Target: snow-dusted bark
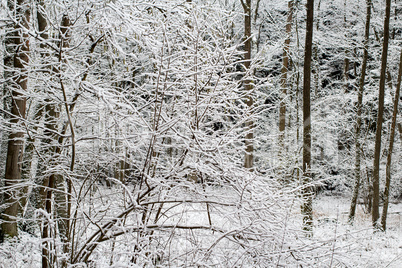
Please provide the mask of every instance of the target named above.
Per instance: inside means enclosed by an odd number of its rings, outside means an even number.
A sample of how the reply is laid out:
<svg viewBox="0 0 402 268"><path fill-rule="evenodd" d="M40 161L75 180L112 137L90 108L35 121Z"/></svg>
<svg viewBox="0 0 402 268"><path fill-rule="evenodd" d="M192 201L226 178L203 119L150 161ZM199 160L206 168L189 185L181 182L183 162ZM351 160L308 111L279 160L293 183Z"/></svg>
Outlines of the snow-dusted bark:
<svg viewBox="0 0 402 268"><path fill-rule="evenodd" d="M371 1L367 0L366 3L367 8L366 17L365 33L364 46L364 51L362 67L359 83L358 96L356 116L355 137L355 181L349 214L349 222L353 224L354 216L355 218L356 205L359 193L359 190L361 182L361 154L362 156L361 147L361 138L363 98L365 79L367 66L368 56L368 46L370 29L371 7Z"/></svg>
<svg viewBox="0 0 402 268"><path fill-rule="evenodd" d="M377 122L376 126L375 147L373 169L373 195L372 218L372 223L374 228L380 229L381 227L379 221L380 216L379 212L380 192L379 186L380 180L379 172L380 174L381 143L384 108L384 102L385 82L386 78L387 58L388 54L389 34L389 26L390 16L391 0L386 0L386 8L384 22L384 37L382 49L381 66L380 83L379 87L378 104Z"/></svg>
<svg viewBox="0 0 402 268"><path fill-rule="evenodd" d="M246 101L248 111L252 114L252 110L254 101L251 92L253 88L251 77L253 72L250 67L252 59L251 55L252 47L252 34L251 30L252 2L251 0L240 1L243 7L244 15L244 59L245 75L243 83L247 100ZM251 116L245 123L247 132L245 138L245 148L246 146L245 154L244 167L248 169L252 170L254 161L253 159L254 153L254 145L253 147L254 139L254 123Z"/></svg>
<svg viewBox="0 0 402 268"><path fill-rule="evenodd" d="M399 63L399 71L397 80L397 84L395 90L394 101L394 105L392 117L391 130L389 141L388 154L387 152L386 175L386 179L384 193L384 201L382 214L381 219L381 227L384 232L386 229L387 215L389 203L390 194L391 174L391 168L392 158L394 143L396 127L396 123L398 112L398 107L400 95L400 91L402 76L402 50L401 52Z"/></svg>
<svg viewBox="0 0 402 268"><path fill-rule="evenodd" d="M313 230L313 215L312 198L313 190L311 184L312 173L311 172L311 119L310 89L311 85L311 62L312 54L313 32L314 10L314 0L307 0L307 20L304 57L303 86L303 162L302 166L303 174L303 182L304 186L303 191L303 196L305 199L301 209L304 216L303 221L303 229L311 235Z"/></svg>
<svg viewBox="0 0 402 268"><path fill-rule="evenodd" d="M17 216L19 205L19 184L21 180L21 164L23 156L24 137L23 122L26 116L26 92L28 88L28 72L27 68L29 63L29 42L28 35L26 31L30 20L30 9L29 2L24 0L14 1L8 0L7 5L9 14L7 32L5 39L5 48L6 54L4 60L6 83L5 88L11 96L10 127L10 131L8 139L7 156L6 160L4 184L5 188L4 197L5 207L2 218L1 232L1 236L12 237L18 235L17 222Z"/></svg>

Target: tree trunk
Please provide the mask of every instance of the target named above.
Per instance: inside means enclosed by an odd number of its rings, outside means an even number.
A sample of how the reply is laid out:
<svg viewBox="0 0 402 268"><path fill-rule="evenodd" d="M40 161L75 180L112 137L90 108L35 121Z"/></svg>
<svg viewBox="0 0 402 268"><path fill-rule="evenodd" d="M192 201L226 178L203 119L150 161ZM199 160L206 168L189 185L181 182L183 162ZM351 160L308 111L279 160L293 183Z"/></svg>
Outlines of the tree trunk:
<svg viewBox="0 0 402 268"><path fill-rule="evenodd" d="M379 217L379 171L380 167L381 145L381 139L383 118L384 106L384 96L386 75L387 59L389 36L389 28L390 14L391 0L386 0L386 9L384 23L384 37L382 55L381 69L380 80L379 93L378 108L377 123L375 143L375 148L373 170L373 196L372 219L372 224L375 229L381 229L378 221Z"/></svg>
<svg viewBox="0 0 402 268"><path fill-rule="evenodd" d="M51 230L52 232L50 222L51 222L50 217L52 210L52 193L51 189L55 188L54 187L54 180L53 176L50 176L48 187L49 188L46 192L45 202L44 207L48 217L50 218L47 218L43 221L41 233L42 243L42 268L54 267L53 266L53 254L50 253L53 252L53 244L49 241L51 241L51 235L50 237Z"/></svg>
<svg viewBox="0 0 402 268"><path fill-rule="evenodd" d="M398 123L398 128L400 136L400 139L402 143L402 123Z"/></svg>
<svg viewBox="0 0 402 268"><path fill-rule="evenodd" d="M14 185L20 181L21 177L21 168L23 153L24 133L20 128L20 119L25 119L26 107L26 97L24 93L27 89L28 85L28 75L26 67L29 61L28 53L29 51L29 42L28 35L23 28L29 28L28 24L30 19L30 9L28 3L23 0L13 1L9 0L7 3L10 12L15 14L17 23L13 29L9 29L5 39L6 55L4 59L5 71L5 77L9 78L6 89L11 91L11 117L10 122L14 130L9 134L5 172L5 189L12 189L4 193L4 201L7 205L3 213L2 231L1 236L7 236L12 237L18 235L16 216L18 212L18 194Z"/></svg>
<svg viewBox="0 0 402 268"><path fill-rule="evenodd" d="M349 60L350 55L350 51L348 47L345 48L344 68L344 73L343 71L344 79L344 90L346 94L348 92L349 84L349 75L350 59ZM347 23L346 14L347 0L344 0L344 27L345 33L344 37L346 41L348 37L347 31L346 31L348 27Z"/></svg>
<svg viewBox="0 0 402 268"><path fill-rule="evenodd" d="M286 37L284 45L282 68L281 69L281 76L282 96L280 104L279 118L279 122L280 140L281 147L283 147L284 138L285 134L286 118L286 106L287 86L288 88L287 80L289 68L289 50L291 31L293 16L293 0L289 0L288 5L288 15L286 27ZM280 148L281 151L284 148Z"/></svg>
<svg viewBox="0 0 402 268"><path fill-rule="evenodd" d="M34 153L35 145L35 136L28 135L27 143L24 154L24 159L25 159L23 168L22 173L23 178L30 178L31 175L33 175L37 168L37 164L36 161L33 161L35 157ZM36 11L37 24L39 35L42 40L48 40L47 25L47 20L43 14L44 10L44 0L35 0L37 13ZM49 53L48 53L46 44L44 42L40 42L39 46L40 48L40 52L41 64L45 70L44 72L48 77L51 73L50 66L51 58ZM34 123L32 128L31 133L36 133L37 131L45 111L45 106L43 102L39 102L35 108L34 119L30 121ZM20 204L22 208L28 203L27 199L30 197L28 192L26 195L22 196ZM38 208L44 208L44 201L46 198L45 196L42 200L38 200ZM39 196L43 196L44 192L43 187L34 190L39 190ZM26 191L28 189L23 189ZM44 185L40 183L40 185Z"/></svg>
<svg viewBox="0 0 402 268"><path fill-rule="evenodd" d="M55 187L57 190L55 193L56 211L58 227L60 238L63 244L63 254L68 255L70 251L70 227L71 205L71 201L72 183L70 178L66 178L60 174L56 175ZM72 25L69 17L66 13L62 18L60 30L61 31L60 42L61 42L60 46L59 65L64 61L63 48L68 48L71 34L70 26ZM71 119L71 113L67 103L68 102L62 78L59 69L58 76L61 90L62 90L65 109L67 116L70 129L71 143L72 145L70 171L73 171L74 167L75 149L75 136ZM63 141L60 140L61 136L59 138L59 146L56 151L56 158L61 154ZM61 268L67 267L67 263L66 260L61 260Z"/></svg>
<svg viewBox="0 0 402 268"><path fill-rule="evenodd" d="M54 245L51 243L52 239L52 234L55 235L49 223L53 213L53 208L52 204L53 194L56 184L56 174L52 174L45 178L43 185L43 191L41 191L42 201L45 210L47 214L43 220L42 229L42 268L53 267L54 258L52 254ZM55 105L50 103L48 99L45 108L45 127L44 136L46 137L42 144L54 144L54 140L58 140L54 133L57 133L57 123L59 115L59 112L56 110ZM45 155L51 159L48 163L43 163L44 166L48 168L52 167L58 158L57 151L57 145L54 145L46 150L45 151Z"/></svg>
<svg viewBox="0 0 402 268"><path fill-rule="evenodd" d="M245 53L244 57L245 75L244 83L245 91L249 93L246 102L250 111L253 105L253 98L251 94L252 88L253 90L252 82L249 76L251 76L250 68L251 62L251 51L252 47L251 32L251 0L241 0L245 15L244 16L244 22L245 42L244 47ZM253 141L254 137L253 133L254 123L251 114L248 114L249 117L245 124L247 132L245 138L245 143L246 149L244 167L250 170L254 169L253 168Z"/></svg>
<svg viewBox="0 0 402 268"><path fill-rule="evenodd" d="M360 139L362 120L362 108L364 87L368 56L368 46L370 26L371 10L371 0L366 0L367 11L366 18L365 32L364 49L362 68L361 74L359 82L358 98L356 116L357 117L355 131L355 182L354 186L353 193L349 215L349 223L353 223L355 215L357 199L358 197L361 179L361 144Z"/></svg>
<svg viewBox="0 0 402 268"><path fill-rule="evenodd" d="M393 113L392 118L391 130L389 144L386 167L386 183L384 193L384 202L381 220L382 231L386 231L386 224L387 214L389 202L389 192L391 180L391 164L393 149L395 133L396 128L396 124L398 109L399 100L401 83L402 71L402 51L401 51L399 67L398 82L395 90L394 105Z"/></svg>
<svg viewBox="0 0 402 268"><path fill-rule="evenodd" d="M42 200L42 204L49 218L55 214L57 218L56 220L60 238L63 244L63 253L68 254L69 232L69 220L70 216L69 209L69 200L66 189L65 178L57 172L53 171L44 179L42 189L40 193ZM50 97L45 100L45 127L43 144L46 145L54 144L44 151L50 162L44 163L44 169L52 169L59 164L64 139L63 132L61 136L57 136L60 113L59 108ZM42 252L42 268L52 267L57 259L53 255L55 245L50 242L56 234L55 230L51 229L47 219L44 219L42 230L43 247ZM59 44L58 64L62 64L63 60L63 48L68 47L70 21L68 16L64 15L61 22L60 29L61 34ZM38 2L37 14L38 26L43 41L48 40L48 34L46 31L48 23L46 18L43 13L45 8L43 0ZM59 79L61 89L65 94L63 85L60 75L60 67L52 67L48 61L51 55L43 51L42 56L46 67L45 70L49 73L50 79L54 80ZM67 267L66 260L61 260L61 267ZM41 48L45 50L45 45L41 43ZM51 91L60 90L51 87Z"/></svg>
<svg viewBox="0 0 402 268"><path fill-rule="evenodd" d="M398 21L398 17L399 19L398 15L399 11L398 13L398 4L397 2L398 0L393 1L395 2L394 17L395 23L394 21L395 25ZM396 27L393 27L392 33L392 37L390 38L395 39L396 29Z"/></svg>
<svg viewBox="0 0 402 268"><path fill-rule="evenodd" d="M309 185L311 182L311 127L310 100L311 74L312 41L313 39L313 29L314 7L314 0L307 0L307 20L305 44L304 67L303 96L303 172L303 181L304 185L302 194L305 199L301 209L303 216L303 229L312 235L313 227L312 200L313 188Z"/></svg>
<svg viewBox="0 0 402 268"><path fill-rule="evenodd" d="M54 257L52 253L55 246L51 242L52 234L54 234L50 221L53 209L52 202L53 196L53 190L55 187L55 176L52 174L44 178L39 194L41 199L40 208L43 208L47 215L43 219L41 232L42 244L42 268L53 267L54 261ZM50 79L54 79L51 77L58 68L52 68L50 60L51 56L46 50L46 45L44 44L48 39L47 29L48 25L47 19L44 14L45 10L45 5L43 0L39 0L37 3L37 13L36 13L38 29L43 42L40 43L41 53L41 59L44 66L44 71L48 74ZM56 132L57 134L57 120L59 116L59 113L56 108L51 99L47 98L45 101L44 109L45 111L44 116L45 126L43 145L47 146L55 143L52 141L57 140ZM55 153L56 147L54 144L53 146L45 149L44 155L47 156L50 161L42 164L43 169L49 168L57 158Z"/></svg>

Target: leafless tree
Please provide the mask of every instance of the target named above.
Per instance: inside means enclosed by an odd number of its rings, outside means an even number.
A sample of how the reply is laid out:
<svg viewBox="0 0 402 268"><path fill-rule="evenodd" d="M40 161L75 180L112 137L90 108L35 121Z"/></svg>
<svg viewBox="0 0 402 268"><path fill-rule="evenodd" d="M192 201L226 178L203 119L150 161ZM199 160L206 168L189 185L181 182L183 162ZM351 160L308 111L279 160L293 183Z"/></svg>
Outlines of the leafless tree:
<svg viewBox="0 0 402 268"><path fill-rule="evenodd" d="M359 83L358 98L356 116L357 116L355 130L355 182L353 190L353 194L351 204L349 215L349 222L352 223L354 219L356 209L356 205L359 192L360 185L361 179L361 140L362 112L363 99L364 87L367 65L368 55L368 47L370 27L371 9L371 0L366 0L366 10L367 8L365 29L364 50L362 68Z"/></svg>
<svg viewBox="0 0 402 268"><path fill-rule="evenodd" d="M6 191L4 195L4 199L7 204L3 214L2 235L12 237L18 235L17 223L16 219L18 211L18 184L21 179L21 167L23 155L24 137L23 124L26 114L26 92L28 88L28 75L27 66L29 62L29 39L26 31L30 20L30 10L29 1L19 0L17 1L7 0L8 11L11 16L10 28L8 30L5 42L6 51L6 55L4 59L5 71L5 76L7 79L7 89L11 94L11 105L10 118L11 130L9 135L5 173L5 183Z"/></svg>
<svg viewBox="0 0 402 268"><path fill-rule="evenodd" d="M379 213L379 200L380 202L379 185L380 182L379 177L380 166L381 148L381 143L382 129L384 109L384 96L386 75L387 63L388 48L389 40L389 24L390 18L391 0L386 0L386 8L384 22L384 33L382 50L381 65L380 83L379 87L378 106L377 122L376 126L375 147L373 169L373 194L372 217L372 221L373 227L377 229L381 229L380 223L378 221L380 216Z"/></svg>
<svg viewBox="0 0 402 268"><path fill-rule="evenodd" d="M251 54L252 46L251 29L252 25L251 20L252 7L251 9L252 1L250 0L240 0L243 7L244 15L244 52L245 50L244 58L244 62L245 72L244 85L245 91L248 92L246 102L249 110L251 110L253 106L254 101L252 96L252 92L253 87L251 77L252 73L250 69L251 63ZM246 127L247 133L245 139L246 151L245 156L244 167L248 169L253 169L253 154L254 148L253 144L254 134L253 132L254 124L252 117L250 117L246 122Z"/></svg>
<svg viewBox="0 0 402 268"><path fill-rule="evenodd" d="M313 227L313 217L312 198L313 190L311 185L311 109L310 98L311 76L311 61L312 53L313 33L314 11L314 0L307 0L307 13L305 45L304 64L303 99L303 164L302 168L303 172L303 179L304 185L303 192L304 202L302 206L303 222L303 229L312 235Z"/></svg>
<svg viewBox="0 0 402 268"><path fill-rule="evenodd" d="M386 229L386 223L389 201L389 196L391 180L391 166L392 158L394 143L396 128L396 123L398 111L398 107L400 95L400 91L402 76L402 50L401 52L399 66L399 70L397 83L395 91L393 112L392 116L391 131L389 140L389 144L387 156L386 171L386 180L384 192L384 201L382 214L381 219L381 227L384 232Z"/></svg>

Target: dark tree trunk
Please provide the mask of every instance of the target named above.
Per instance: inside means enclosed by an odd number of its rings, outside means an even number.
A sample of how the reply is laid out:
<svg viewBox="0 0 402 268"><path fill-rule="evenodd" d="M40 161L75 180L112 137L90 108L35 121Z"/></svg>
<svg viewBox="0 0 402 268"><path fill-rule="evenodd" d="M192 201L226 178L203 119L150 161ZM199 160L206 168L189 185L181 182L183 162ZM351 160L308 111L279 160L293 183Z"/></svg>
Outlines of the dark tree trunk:
<svg viewBox="0 0 402 268"><path fill-rule="evenodd" d="M398 128L400 136L400 139L402 143L402 123L398 123Z"/></svg>
<svg viewBox="0 0 402 268"><path fill-rule="evenodd" d="M49 38L47 31L48 23L45 15L45 5L43 0L39 0L37 3L37 23L41 38L43 39L40 45L41 51L41 57L42 63L45 67L44 72L48 73L51 80L56 68L52 68L50 63L51 55L45 50L47 49L45 43ZM45 125L43 145L47 146L54 143L53 140L57 139L55 133L57 133L57 120L59 113L54 106L51 99L46 99L45 104L43 108L45 112L44 115ZM54 246L51 242L51 234L52 232L48 217L44 217L42 224L41 234L42 242L42 268L53 267L54 263L53 252ZM44 179L40 193L41 200L40 207L44 209L49 217L52 215L53 208L52 204L53 194L53 190L55 186L55 179L53 174ZM57 156L54 154L55 146L46 149L45 154L51 161L46 163L42 163L44 169L49 168L54 160Z"/></svg>
<svg viewBox="0 0 402 268"><path fill-rule="evenodd" d="M251 111L253 104L253 98L251 94L251 90L253 89L252 82L249 76L251 76L250 68L251 62L251 51L252 47L251 32L251 0L241 0L244 12L244 24L245 40L244 47L245 53L244 57L245 75L244 83L245 91L249 93L246 102L249 109ZM251 114L248 114L249 118L246 122L246 129L247 133L245 137L245 143L246 149L244 167L248 169L252 170L253 166L253 142L254 136L253 132L254 124Z"/></svg>
<svg viewBox="0 0 402 268"><path fill-rule="evenodd" d="M37 164L33 162L35 147L34 145L36 138L34 135L29 135L26 142L26 146L24 154L24 163L22 173L23 178L30 178L31 171L36 169ZM44 10L44 0L35 0L36 7L37 13L36 11L37 24L39 35L42 40L48 40L47 25L47 20L43 14ZM40 51L41 65L44 66L44 72L48 77L51 73L50 66L51 57L47 50L48 49L44 41L39 43ZM33 123L31 133L36 133L42 119L44 115L45 110L45 106L43 102L39 102L35 108L33 119L31 119ZM20 203L22 208L26 205L27 201L30 197L28 193L24 194L21 199ZM37 208L43 209L44 207L42 200L46 199L44 198L37 203L39 203ZM39 191L41 197L43 194L43 186L39 189L34 189ZM28 192L28 187L24 187L24 192ZM43 183L38 183L41 185Z"/></svg>
<svg viewBox="0 0 402 268"><path fill-rule="evenodd" d="M353 223L355 215L357 199L358 197L361 179L361 144L360 140L362 120L362 108L364 87L368 56L368 45L370 28L371 8L371 0L366 0L367 11L366 18L365 32L364 51L363 59L362 68L361 74L359 82L358 97L356 116L357 117L355 131L355 182L354 186L353 193L349 215L349 223Z"/></svg>
<svg viewBox="0 0 402 268"><path fill-rule="evenodd" d="M288 1L288 15L286 27L286 37L284 45L283 58L281 74L282 97L280 102L279 123L280 139L282 143L284 138L285 133L286 119L286 101L287 91L288 83L287 85L289 66L289 50L291 31L293 16L293 0Z"/></svg>
<svg viewBox="0 0 402 268"><path fill-rule="evenodd" d="M63 244L63 253L69 254L69 220L70 216L69 209L69 196L67 198L65 181L64 177L56 171L52 171L44 180L40 193L42 206L50 217L56 215L56 220L60 238ZM57 135L60 113L60 109L51 98L45 99L44 114L45 125L43 145L48 146L44 154L48 156L49 162L43 164L45 169L51 169L60 164L60 157L63 148L62 146L64 139L63 135L65 134L64 129L61 136ZM56 259L53 255L55 245L49 241L53 241L56 232L50 228L46 218L42 226L42 268L54 267ZM61 22L60 29L60 34L58 45L59 50L57 56L59 65L63 63L63 49L69 46L68 40L70 35L69 31L70 23L68 15L64 15ZM52 57L51 53L46 52L46 45L41 42L42 55L42 59L45 66L44 70L49 73L49 77L56 82L60 82L60 87L65 94L64 89L60 74L60 68L52 66L49 61ZM48 22L44 14L45 7L43 0L38 1L37 14L38 29L44 42L49 39L47 31ZM61 267L66 267L68 263L65 260L61 261ZM49 88L54 91L60 90L59 88Z"/></svg>
<svg viewBox="0 0 402 268"><path fill-rule="evenodd" d="M386 231L386 224L387 214L389 202L389 192L391 180L391 165L393 149L395 135L396 125L400 92L402 73L402 51L401 51L398 77L396 89L395 88L394 106L392 118L391 130L389 144L386 167L386 183L384 193L384 202L381 220L381 224L382 230Z"/></svg>
<svg viewBox="0 0 402 268"><path fill-rule="evenodd" d="M379 173L380 167L381 145L381 139L383 118L384 106L384 96L386 75L387 59L388 48L389 38L389 26L390 16L391 0L386 0L386 9L384 23L384 37L382 53L381 69L380 80L379 93L378 108L377 123L375 143L375 148L373 170L373 195L372 218L372 223L374 228L380 229L379 221Z"/></svg>
<svg viewBox="0 0 402 268"><path fill-rule="evenodd" d="M311 181L311 129L310 98L311 76L311 64L312 50L313 30L314 8L314 0L307 0L307 20L305 44L304 67L303 96L303 168L302 166L304 181L303 196L305 199L301 209L303 216L303 229L312 235L313 226L312 201L313 187L308 185Z"/></svg>
<svg viewBox="0 0 402 268"><path fill-rule="evenodd" d="M5 188L9 190L4 193L4 201L7 205L3 213L2 234L0 235L12 237L18 235L17 223L16 219L18 211L18 192L14 187L21 179L21 167L23 155L24 133L21 129L21 119L25 119L26 109L26 99L25 92L28 86L28 75L26 67L29 61L28 53L29 51L29 42L28 35L23 28L29 28L28 24L30 19L30 9L27 1L19 0L17 2L9 0L7 3L10 13L15 14L17 23L8 32L5 39L5 43L6 55L4 59L5 71L5 77L9 78L5 89L11 92L11 117L10 121L13 131L9 134L5 172Z"/></svg>

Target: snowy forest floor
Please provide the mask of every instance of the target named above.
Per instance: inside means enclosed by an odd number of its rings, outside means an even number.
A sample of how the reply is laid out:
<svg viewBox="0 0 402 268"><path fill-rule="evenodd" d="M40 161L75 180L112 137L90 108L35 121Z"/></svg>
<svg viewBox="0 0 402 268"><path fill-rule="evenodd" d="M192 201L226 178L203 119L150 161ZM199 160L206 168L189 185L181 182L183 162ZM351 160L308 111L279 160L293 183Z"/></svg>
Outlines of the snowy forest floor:
<svg viewBox="0 0 402 268"><path fill-rule="evenodd" d="M287 244L293 244L295 248L301 251L293 251L291 258L298 259L298 267L386 267L397 268L402 267L402 203L390 203L386 232L373 233L370 214L364 212L364 205L360 203L357 207L355 222L353 226L347 224L350 199L343 196L321 194L314 199L314 237L299 237L293 242L289 240ZM8 242L0 244L0 268L41 267L40 247L41 243L40 237L21 232L18 242ZM188 204L185 214L181 214L181 222L189 224L195 223L202 224L207 223L204 205ZM278 262L266 263L260 263L256 266L249 263L241 263L239 267L297 267L280 264L279 257ZM298 225L301 218L299 206L293 206L290 221ZM105 261L101 261L94 267L135 267L123 262L116 262L111 266ZM219 213L215 212L211 214L216 225L224 226L233 224L222 217L219 223ZM316 266L311 266L311 262L303 262L306 254L310 260L317 259ZM190 264L179 267L196 267ZM203 237L193 238L197 240L203 240ZM221 264L213 267L227 267ZM177 243L174 248L181 247ZM106 244L104 250L108 250ZM98 254L97 259L102 258Z"/></svg>
<svg viewBox="0 0 402 268"><path fill-rule="evenodd" d="M354 225L350 226L347 222L350 205L350 198L339 196L318 195L314 203L315 232L314 233L315 239L328 239L329 236L337 237L333 248L343 251L349 247L353 248L354 253L346 251L344 253L344 262L334 267L402 267L402 202L396 202L390 203L387 221L387 231L383 232L373 233L371 217L371 214L364 212L365 208L364 204L358 204L356 211L356 215ZM338 260L343 259L338 256Z"/></svg>

